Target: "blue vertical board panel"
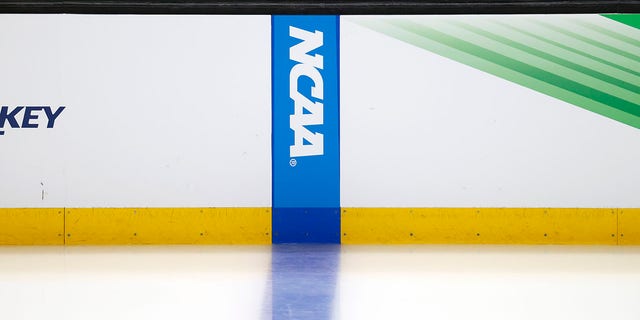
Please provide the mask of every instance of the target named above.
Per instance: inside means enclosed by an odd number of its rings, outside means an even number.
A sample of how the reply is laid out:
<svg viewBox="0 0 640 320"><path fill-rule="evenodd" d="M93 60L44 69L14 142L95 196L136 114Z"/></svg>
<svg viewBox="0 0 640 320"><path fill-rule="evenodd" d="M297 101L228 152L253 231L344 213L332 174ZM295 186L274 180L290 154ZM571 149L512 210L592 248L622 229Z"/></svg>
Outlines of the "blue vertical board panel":
<svg viewBox="0 0 640 320"><path fill-rule="evenodd" d="M339 16L315 16L301 15L297 16L272 16L272 113L273 213L273 243L307 242L324 243L340 243L340 188L339 123Z"/></svg>

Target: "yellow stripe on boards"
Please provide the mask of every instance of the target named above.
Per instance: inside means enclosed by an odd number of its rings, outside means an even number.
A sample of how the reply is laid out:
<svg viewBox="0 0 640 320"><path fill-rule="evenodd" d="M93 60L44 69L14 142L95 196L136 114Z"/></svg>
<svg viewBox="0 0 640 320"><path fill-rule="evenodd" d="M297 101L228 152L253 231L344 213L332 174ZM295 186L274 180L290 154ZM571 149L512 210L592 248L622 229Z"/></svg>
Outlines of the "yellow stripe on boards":
<svg viewBox="0 0 640 320"><path fill-rule="evenodd" d="M430 243L445 244L601 244L614 245L618 244L618 209L604 208L342 208L342 244L426 244ZM624 236L627 245L635 239L640 239L640 211L636 208L633 213L630 211L627 226L630 230Z"/></svg>
<svg viewBox="0 0 640 320"><path fill-rule="evenodd" d="M271 208L82 208L66 208L66 244L71 245L93 244L100 245L129 244L271 244Z"/></svg>
<svg viewBox="0 0 640 320"><path fill-rule="evenodd" d="M624 245L640 245L640 209L637 208L633 209L618 209L618 224L619 240L619 244Z"/></svg>
<svg viewBox="0 0 640 320"><path fill-rule="evenodd" d="M342 244L475 244L579 244L640 245L640 208L398 208L342 208ZM0 208L0 245L32 245L93 244L106 245L129 244L271 244L271 208Z"/></svg>
<svg viewBox="0 0 640 320"><path fill-rule="evenodd" d="M60 245L64 244L64 208L0 208L0 245Z"/></svg>

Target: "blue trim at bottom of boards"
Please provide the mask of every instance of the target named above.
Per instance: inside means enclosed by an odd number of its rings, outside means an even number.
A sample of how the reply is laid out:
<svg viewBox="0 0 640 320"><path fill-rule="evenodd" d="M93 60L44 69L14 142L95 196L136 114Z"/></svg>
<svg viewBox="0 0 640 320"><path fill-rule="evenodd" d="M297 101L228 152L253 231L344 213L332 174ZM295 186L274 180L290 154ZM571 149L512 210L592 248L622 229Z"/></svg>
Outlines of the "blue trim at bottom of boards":
<svg viewBox="0 0 640 320"><path fill-rule="evenodd" d="M341 238L340 234L341 230L340 213L340 208L273 208L272 222L273 236L272 241L274 244L281 243L340 243Z"/></svg>

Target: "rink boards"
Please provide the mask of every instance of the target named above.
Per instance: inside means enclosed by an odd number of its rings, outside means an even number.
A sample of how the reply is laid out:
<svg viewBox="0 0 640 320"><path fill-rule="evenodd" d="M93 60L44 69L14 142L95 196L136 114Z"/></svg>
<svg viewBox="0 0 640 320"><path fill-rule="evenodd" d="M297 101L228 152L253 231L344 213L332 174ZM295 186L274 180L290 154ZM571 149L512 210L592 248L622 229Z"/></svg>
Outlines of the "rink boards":
<svg viewBox="0 0 640 320"><path fill-rule="evenodd" d="M343 208L341 218L342 226L341 243L346 244L570 244L635 245L640 244L640 209L548 208ZM272 244L271 208L94 208L71 209L57 208L4 209L0 210L0 240L2 244L23 245L104 245L127 244Z"/></svg>
<svg viewBox="0 0 640 320"><path fill-rule="evenodd" d="M640 66L639 15L319 16L183 16L1 15L0 20L0 71L0 132L0 244L168 244L322 242L343 243L639 244L640 240Z"/></svg>

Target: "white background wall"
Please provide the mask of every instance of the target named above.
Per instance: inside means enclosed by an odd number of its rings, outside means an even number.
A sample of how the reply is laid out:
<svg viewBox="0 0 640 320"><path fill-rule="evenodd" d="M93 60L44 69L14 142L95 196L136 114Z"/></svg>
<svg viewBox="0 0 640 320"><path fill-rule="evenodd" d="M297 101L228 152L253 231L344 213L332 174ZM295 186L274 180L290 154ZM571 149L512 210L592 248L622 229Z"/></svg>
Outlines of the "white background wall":
<svg viewBox="0 0 640 320"><path fill-rule="evenodd" d="M362 27L343 17L341 23L341 206L352 207L640 207L640 130L563 102Z"/></svg>
<svg viewBox="0 0 640 320"><path fill-rule="evenodd" d="M0 20L0 105L36 105L67 106L53 129L6 129L6 134L0 137L0 207L32 207L65 206L73 207L174 206L271 206L270 102L270 21L268 16L167 16L1 15Z"/></svg>
<svg viewBox="0 0 640 320"><path fill-rule="evenodd" d="M247 206L271 206L270 107L270 22L268 16L171 16L1 15L0 20L0 105L66 105L54 129L8 129L0 139L0 207ZM342 206L427 206L640 207L640 130L622 124L358 26L345 17L341 25L341 172Z"/></svg>

